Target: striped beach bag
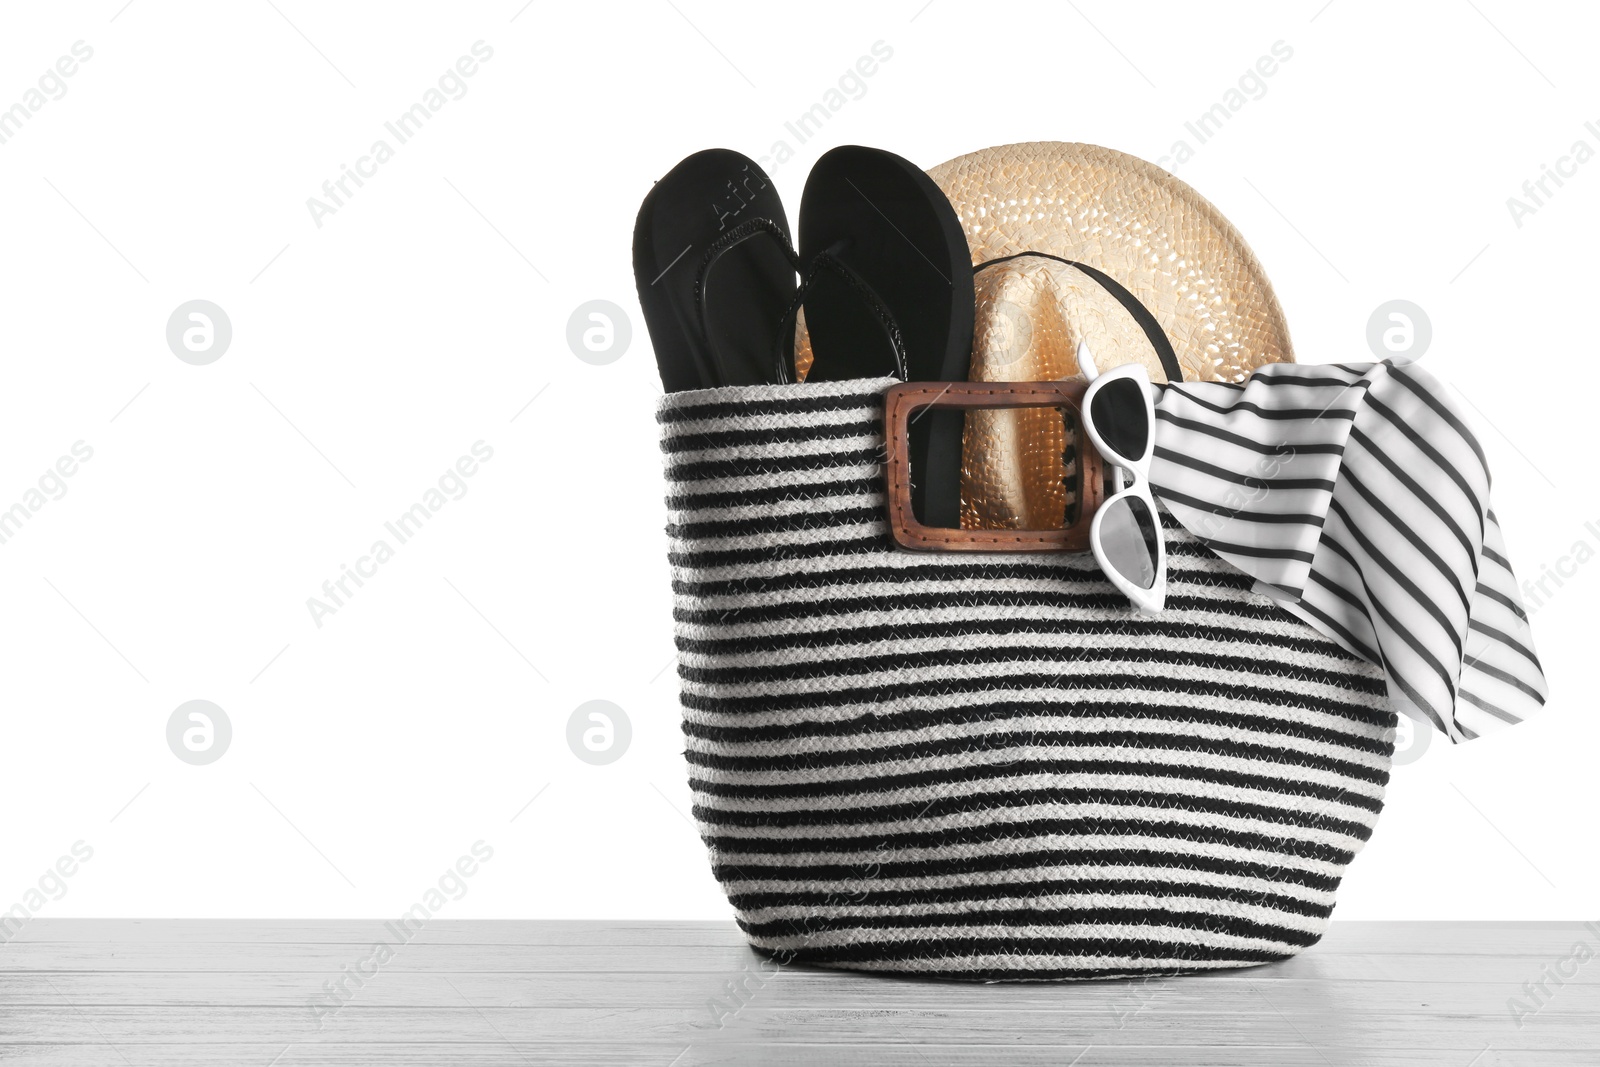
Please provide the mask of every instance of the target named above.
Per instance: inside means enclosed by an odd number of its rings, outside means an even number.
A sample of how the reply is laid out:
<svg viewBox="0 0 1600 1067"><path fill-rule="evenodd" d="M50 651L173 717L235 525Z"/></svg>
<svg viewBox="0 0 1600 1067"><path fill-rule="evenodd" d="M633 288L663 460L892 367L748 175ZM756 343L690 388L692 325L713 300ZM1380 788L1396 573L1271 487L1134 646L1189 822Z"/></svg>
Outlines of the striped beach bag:
<svg viewBox="0 0 1600 1067"><path fill-rule="evenodd" d="M1251 590L1254 583L1162 513L1168 558L1166 609L1155 615L1133 611L1087 554L910 552L894 544L886 509L885 379L704 389L668 394L660 405L683 716L695 816L714 870L752 947L783 962L982 980L1053 980L1184 973L1276 961L1316 942L1327 927L1342 873L1374 829L1389 775L1396 727L1382 672Z"/></svg>

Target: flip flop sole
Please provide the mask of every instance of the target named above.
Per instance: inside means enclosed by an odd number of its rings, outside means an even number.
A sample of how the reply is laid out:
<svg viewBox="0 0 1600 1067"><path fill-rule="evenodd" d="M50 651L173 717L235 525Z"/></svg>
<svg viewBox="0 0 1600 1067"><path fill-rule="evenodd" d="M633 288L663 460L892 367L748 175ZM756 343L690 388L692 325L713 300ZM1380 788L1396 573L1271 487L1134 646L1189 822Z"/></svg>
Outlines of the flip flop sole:
<svg viewBox="0 0 1600 1067"><path fill-rule="evenodd" d="M963 381L968 377L974 317L974 292L970 253L959 218L941 190L920 168L894 153L858 146L841 146L819 158L806 182L800 217L800 248L803 262L827 253L868 286L899 330L908 381ZM827 284L805 294L805 317L812 360L807 380L839 380L893 373L875 315L847 285ZM922 522L932 526L959 526L959 475L963 420L960 411L936 410L919 417L910 430L910 458L913 472L912 507Z"/></svg>
<svg viewBox="0 0 1600 1067"><path fill-rule="evenodd" d="M910 380L965 380L970 354L974 309L970 254L959 218L938 186L918 167L894 153L858 146L841 146L819 158L806 182L800 214L800 256L807 263L826 251L870 286L900 328ZM881 366L856 367L851 360L871 315L844 286L833 285L806 300L806 320L818 381L865 377L883 372Z"/></svg>
<svg viewBox="0 0 1600 1067"><path fill-rule="evenodd" d="M776 380L775 352L779 347L779 323L795 291L794 266L788 255L789 227L776 187L760 167L746 156L728 149L709 149L686 157L655 185L640 208L634 232L633 255L637 289L664 386L668 392L725 385L762 384ZM767 220L767 227L750 225L755 220Z"/></svg>

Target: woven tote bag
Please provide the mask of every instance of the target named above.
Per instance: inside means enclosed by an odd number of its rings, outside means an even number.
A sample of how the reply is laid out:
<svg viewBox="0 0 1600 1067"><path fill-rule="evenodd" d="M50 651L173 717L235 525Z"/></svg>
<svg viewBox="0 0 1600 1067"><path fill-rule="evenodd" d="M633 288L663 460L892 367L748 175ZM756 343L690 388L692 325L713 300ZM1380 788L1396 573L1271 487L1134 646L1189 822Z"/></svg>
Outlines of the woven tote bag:
<svg viewBox="0 0 1600 1067"><path fill-rule="evenodd" d="M1369 836L1381 809L1396 735L1382 674L1251 591L1251 583L1164 515L1169 567L1167 608L1157 616L1135 613L1088 556L1063 553L914 553L892 544L886 512L884 400L889 379L710 389L669 394L660 405L683 716L695 816L717 876L752 947L783 962L983 980L1052 980L1181 973L1272 962L1316 942L1327 927L1342 873Z"/></svg>

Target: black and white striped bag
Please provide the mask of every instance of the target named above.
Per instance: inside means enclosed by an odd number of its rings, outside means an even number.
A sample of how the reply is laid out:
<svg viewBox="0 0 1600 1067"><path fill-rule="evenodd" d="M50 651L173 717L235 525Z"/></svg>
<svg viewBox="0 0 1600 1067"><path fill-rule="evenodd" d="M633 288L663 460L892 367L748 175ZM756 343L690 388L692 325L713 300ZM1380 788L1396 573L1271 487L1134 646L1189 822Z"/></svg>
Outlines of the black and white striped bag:
<svg viewBox="0 0 1600 1067"><path fill-rule="evenodd" d="M1375 827L1389 773L1396 726L1382 673L1252 591L1252 583L1164 515L1169 565L1167 608L1157 616L1134 613L1086 554L912 554L892 545L885 513L883 395L891 380L717 388L668 395L660 407L685 735L696 819L721 882L753 947L787 961L973 979L1063 979L1175 973L1242 966L1291 956L1325 932L1343 871Z"/></svg>

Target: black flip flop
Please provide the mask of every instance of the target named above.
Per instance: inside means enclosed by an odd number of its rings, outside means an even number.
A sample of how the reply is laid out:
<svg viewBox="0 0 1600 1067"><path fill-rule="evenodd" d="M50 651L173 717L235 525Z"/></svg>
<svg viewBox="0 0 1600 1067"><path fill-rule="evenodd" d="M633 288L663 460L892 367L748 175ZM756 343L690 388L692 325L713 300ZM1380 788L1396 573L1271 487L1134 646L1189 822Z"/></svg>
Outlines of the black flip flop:
<svg viewBox="0 0 1600 1067"><path fill-rule="evenodd" d="M763 384L777 380L772 353L779 348L783 317L795 294L797 264L784 211L774 184L753 160L727 149L710 149L686 157L653 187L640 208L634 233L633 255L637 289L664 386L668 392L725 385Z"/></svg>
<svg viewBox="0 0 1600 1067"><path fill-rule="evenodd" d="M974 316L972 257L960 221L945 195L919 167L894 153L858 146L843 146L827 152L815 163L806 183L800 213L800 257L810 268L802 302L814 360L806 379L811 382L891 375L915 381L965 381L969 372ZM958 528L962 412L935 408L918 417L911 426L911 465L922 476L913 482L913 508L926 525ZM897 332L902 350L897 353L891 339ZM895 329L885 330L885 315Z"/></svg>

